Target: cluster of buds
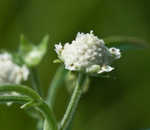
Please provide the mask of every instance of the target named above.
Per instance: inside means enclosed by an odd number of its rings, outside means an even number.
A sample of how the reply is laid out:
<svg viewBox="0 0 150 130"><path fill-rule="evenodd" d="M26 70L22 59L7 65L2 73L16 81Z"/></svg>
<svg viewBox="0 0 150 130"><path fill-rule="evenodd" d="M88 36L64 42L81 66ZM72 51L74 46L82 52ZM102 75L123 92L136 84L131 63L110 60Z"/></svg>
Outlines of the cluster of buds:
<svg viewBox="0 0 150 130"><path fill-rule="evenodd" d="M106 46L104 41L93 34L93 31L90 31L92 32L86 34L82 33L78 33L75 39L70 43L72 44L66 43L63 47L61 43L55 45L55 50L59 58L64 64L66 69L73 71L83 71L83 72L91 74L92 73L100 74L104 72L109 72L113 70L114 68L110 66L113 61L120 58L121 56L120 50L116 48L109 48Z"/></svg>

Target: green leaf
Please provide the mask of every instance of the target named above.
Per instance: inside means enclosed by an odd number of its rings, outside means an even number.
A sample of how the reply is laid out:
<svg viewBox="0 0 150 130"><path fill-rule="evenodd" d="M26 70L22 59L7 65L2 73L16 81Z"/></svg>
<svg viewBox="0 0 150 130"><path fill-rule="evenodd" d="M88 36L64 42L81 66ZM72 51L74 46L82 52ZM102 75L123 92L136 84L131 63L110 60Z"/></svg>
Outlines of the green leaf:
<svg viewBox="0 0 150 130"><path fill-rule="evenodd" d="M0 96L0 103L13 102L15 102L23 104L27 102L30 102L32 99L26 96L2 96L4 95Z"/></svg>
<svg viewBox="0 0 150 130"><path fill-rule="evenodd" d="M23 109L27 109L37 104L33 102L35 101L32 100L24 104L19 108Z"/></svg>
<svg viewBox="0 0 150 130"><path fill-rule="evenodd" d="M37 103L36 109L41 112L41 113L47 122L48 124L47 123L48 128L52 128L50 129L46 129L49 130L58 130L58 127L57 122L55 118L55 115L54 115L52 110L44 101L35 91L28 87L23 85L9 84L0 84L0 93L12 92L16 92L22 95L26 96L30 98L36 103ZM5 100L9 101L14 100L18 100L18 98L17 98L13 96L12 98L8 100L8 99L5 98L6 99ZM27 103L27 107L33 104L32 103L31 101L28 105ZM19 101L21 100L21 101L23 100L24 102L24 98L19 98ZM4 98L3 99L1 100L4 100ZM33 107L35 107L34 105Z"/></svg>
<svg viewBox="0 0 150 130"><path fill-rule="evenodd" d="M113 36L111 37L105 38L104 40L105 42L108 47L114 47L118 48L122 51L133 50L137 49L141 49L148 48L148 45L145 41L137 39L133 37L121 37Z"/></svg>
<svg viewBox="0 0 150 130"><path fill-rule="evenodd" d="M24 60L25 64L26 64L30 67L38 65L40 63L47 51L47 47L49 38L47 34L40 43L39 45L35 45L33 44L29 41L22 35L21 36L20 43L21 43L19 51L21 55L23 60Z"/></svg>
<svg viewBox="0 0 150 130"><path fill-rule="evenodd" d="M16 92L21 95L24 95L29 97L35 101L40 100L38 101L42 100L40 96L32 89L24 85L10 84L0 84L0 93L15 92Z"/></svg>

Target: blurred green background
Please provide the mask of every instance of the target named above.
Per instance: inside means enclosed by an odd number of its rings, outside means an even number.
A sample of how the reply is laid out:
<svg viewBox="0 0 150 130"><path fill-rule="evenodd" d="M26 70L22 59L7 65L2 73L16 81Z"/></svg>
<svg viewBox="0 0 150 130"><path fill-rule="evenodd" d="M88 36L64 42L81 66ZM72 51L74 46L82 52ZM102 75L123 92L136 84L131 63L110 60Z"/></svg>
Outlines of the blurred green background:
<svg viewBox="0 0 150 130"><path fill-rule="evenodd" d="M76 32L88 32L94 29L94 33L100 37L105 37L114 35L129 36L133 36L145 40L150 43L150 0L0 0L0 49L8 49L12 51L16 50L19 44L19 38L22 33L29 39L35 43L38 43L45 34L49 34L50 38L49 45L49 51L40 65L39 70L43 88L46 95L49 83L53 77L58 65L52 63L52 60L56 58L55 52L53 51L55 43L70 41L75 38ZM82 97L75 119L73 127L73 130L135 130L138 128L145 128L150 127L150 55L149 48L141 51L131 51L122 56L124 57L114 65L116 68L115 73L115 77L110 79L93 78L88 93ZM24 111L19 109L19 106L15 105L11 107L7 107L4 105L0 105L0 130L36 130L36 121L28 116ZM59 120L62 116L69 100L69 94L64 87L59 92L55 108L55 112Z"/></svg>

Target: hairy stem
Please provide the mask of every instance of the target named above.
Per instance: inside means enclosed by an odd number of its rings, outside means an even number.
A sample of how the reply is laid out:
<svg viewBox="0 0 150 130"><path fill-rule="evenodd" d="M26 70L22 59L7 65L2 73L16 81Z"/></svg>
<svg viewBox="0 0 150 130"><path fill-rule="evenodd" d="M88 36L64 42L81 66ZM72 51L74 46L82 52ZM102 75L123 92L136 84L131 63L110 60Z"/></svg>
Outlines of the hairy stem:
<svg viewBox="0 0 150 130"><path fill-rule="evenodd" d="M70 125L70 122L71 124L73 118L79 102L80 98L82 94L82 89L83 85L82 84L85 78L84 74L80 73L77 80L76 85L71 98L69 104L62 120L60 124L60 130L67 130Z"/></svg>
<svg viewBox="0 0 150 130"><path fill-rule="evenodd" d="M52 111L46 103L42 102L39 106L40 110L41 108L41 114L42 112L45 118L44 129L45 130L58 130L58 127L57 122L55 118L51 118L54 117L55 117Z"/></svg>

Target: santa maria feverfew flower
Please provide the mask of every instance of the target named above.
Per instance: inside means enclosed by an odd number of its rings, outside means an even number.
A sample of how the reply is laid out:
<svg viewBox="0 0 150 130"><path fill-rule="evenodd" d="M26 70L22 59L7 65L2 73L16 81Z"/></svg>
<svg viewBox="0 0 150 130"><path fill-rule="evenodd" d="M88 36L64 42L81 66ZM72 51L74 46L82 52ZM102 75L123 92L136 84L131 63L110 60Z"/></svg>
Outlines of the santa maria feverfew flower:
<svg viewBox="0 0 150 130"><path fill-rule="evenodd" d="M55 50L60 60L65 63L65 68L72 71L82 71L86 73L95 73L99 74L105 72L109 72L113 70L114 68L109 65L116 59L119 59L121 56L120 50L116 48L109 48L106 46L105 45L104 41L93 34L93 31L90 31L92 32L86 34L82 33L78 33L75 40L73 40L71 44L67 43L63 46L62 47L61 43L55 45Z"/></svg>
<svg viewBox="0 0 150 130"><path fill-rule="evenodd" d="M29 73L29 72L28 68L24 65L21 67L13 62L12 60L12 56L8 53L4 52L6 53L1 53L0 56L0 84L7 83L11 83L18 84L23 80L27 80Z"/></svg>

